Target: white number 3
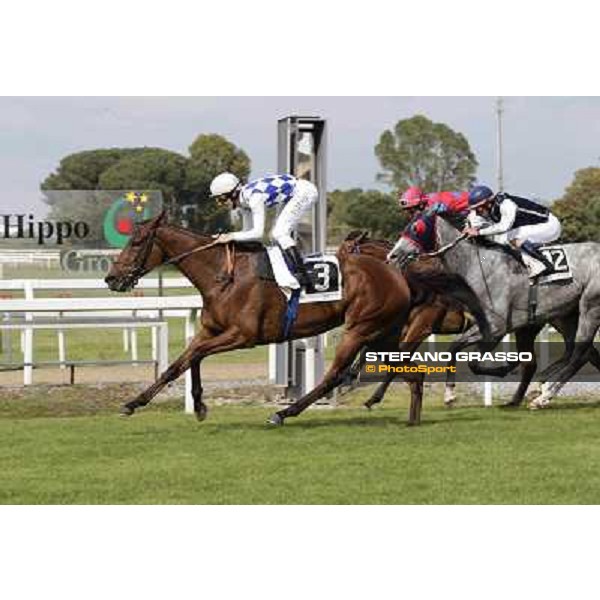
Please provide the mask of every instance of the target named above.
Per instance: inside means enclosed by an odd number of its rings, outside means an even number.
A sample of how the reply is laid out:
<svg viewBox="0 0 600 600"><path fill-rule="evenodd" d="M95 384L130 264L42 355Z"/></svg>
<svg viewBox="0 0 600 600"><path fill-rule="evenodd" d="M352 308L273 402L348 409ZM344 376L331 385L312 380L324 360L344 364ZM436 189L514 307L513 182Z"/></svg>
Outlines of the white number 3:
<svg viewBox="0 0 600 600"><path fill-rule="evenodd" d="M315 284L315 290L322 292L327 291L330 286L330 265L327 263L318 263L314 265L314 270L318 276L318 280Z"/></svg>

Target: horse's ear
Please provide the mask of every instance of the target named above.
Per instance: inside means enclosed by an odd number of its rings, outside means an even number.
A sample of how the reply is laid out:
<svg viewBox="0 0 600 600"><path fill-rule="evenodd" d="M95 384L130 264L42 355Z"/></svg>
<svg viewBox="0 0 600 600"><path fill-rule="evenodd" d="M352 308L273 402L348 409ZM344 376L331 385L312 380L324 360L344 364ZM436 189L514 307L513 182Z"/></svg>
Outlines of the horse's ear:
<svg viewBox="0 0 600 600"><path fill-rule="evenodd" d="M345 241L351 241L355 240L361 235L362 231L360 230L351 230L346 236L344 240Z"/></svg>

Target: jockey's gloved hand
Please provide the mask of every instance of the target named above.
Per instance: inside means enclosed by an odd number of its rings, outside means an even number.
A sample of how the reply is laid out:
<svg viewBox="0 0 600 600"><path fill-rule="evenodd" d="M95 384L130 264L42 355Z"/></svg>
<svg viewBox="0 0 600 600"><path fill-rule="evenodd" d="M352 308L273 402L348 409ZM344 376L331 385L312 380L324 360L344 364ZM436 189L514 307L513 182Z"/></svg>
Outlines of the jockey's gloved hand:
<svg viewBox="0 0 600 600"><path fill-rule="evenodd" d="M469 238L471 238L476 237L480 235L480 228L468 226L463 229L462 234L465 235Z"/></svg>
<svg viewBox="0 0 600 600"><path fill-rule="evenodd" d="M424 215L427 216L442 215L448 211L448 206L441 202L439 202L434 204L424 211Z"/></svg>
<svg viewBox="0 0 600 600"><path fill-rule="evenodd" d="M231 233L221 233L213 236L215 243L222 244L228 243L232 241L233 241L233 234Z"/></svg>

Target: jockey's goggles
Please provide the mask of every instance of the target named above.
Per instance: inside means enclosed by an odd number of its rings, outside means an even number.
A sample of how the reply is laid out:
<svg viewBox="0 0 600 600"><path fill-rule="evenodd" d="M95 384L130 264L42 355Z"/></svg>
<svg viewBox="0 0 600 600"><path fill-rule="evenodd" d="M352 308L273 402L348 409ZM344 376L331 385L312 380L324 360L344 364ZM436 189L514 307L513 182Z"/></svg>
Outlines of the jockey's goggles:
<svg viewBox="0 0 600 600"><path fill-rule="evenodd" d="M495 195L483 200L476 204L469 207L470 209L475 210L485 207L488 204L495 200L496 196L497 195Z"/></svg>

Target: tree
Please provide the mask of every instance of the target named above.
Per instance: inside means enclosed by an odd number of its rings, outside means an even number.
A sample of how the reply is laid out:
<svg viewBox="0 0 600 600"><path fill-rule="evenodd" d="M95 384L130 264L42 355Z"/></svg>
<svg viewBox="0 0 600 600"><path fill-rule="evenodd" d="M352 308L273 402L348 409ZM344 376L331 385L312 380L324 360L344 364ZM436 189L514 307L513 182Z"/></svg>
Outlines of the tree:
<svg viewBox="0 0 600 600"><path fill-rule="evenodd" d="M66 156L60 161L58 169L47 177L41 184L41 190L91 190L98 189L100 176L106 170L125 158L147 150L146 148L113 148L79 152Z"/></svg>
<svg viewBox="0 0 600 600"><path fill-rule="evenodd" d="M600 241L600 168L594 167L589 167L577 171L571 184L567 187L563 196L552 204L552 210L561 221L562 229L561 239L567 242L592 241Z"/></svg>
<svg viewBox="0 0 600 600"><path fill-rule="evenodd" d="M420 114L408 119L400 120L392 130L385 130L374 149L383 171L377 175L379 180L384 181L396 189L404 189L413 185L419 186L426 192L446 190L464 190L474 183L476 170L478 163L465 136L442 123L435 123Z"/></svg>
<svg viewBox="0 0 600 600"><path fill-rule="evenodd" d="M215 134L200 134L189 147L190 157L187 172L187 182L190 189L208 191L211 180L218 174L225 171L233 173L243 180L249 176L251 164L249 157L244 151L222 136Z"/></svg>
<svg viewBox="0 0 600 600"><path fill-rule="evenodd" d="M191 227L196 230L205 232L230 228L229 210L220 207L210 199L210 184L213 178L220 173L227 171L233 173L243 180L248 178L251 166L250 160L246 153L222 136L215 134L200 134L189 147L190 157L186 171L186 193L181 202L190 208L186 213L186 219Z"/></svg>
<svg viewBox="0 0 600 600"><path fill-rule="evenodd" d="M90 231L86 241L91 244L101 242L104 238L103 223L106 212L115 200L114 194L102 194L103 190L160 190L166 203L182 189L185 181L186 158L175 153L157 148L139 148L123 149L115 148L86 151L70 155L62 159L56 172L48 176L41 185L46 201L51 207L49 218L56 220L83 221L88 224ZM62 190L58 194L55 190Z"/></svg>
<svg viewBox="0 0 600 600"><path fill-rule="evenodd" d="M395 240L408 221L406 216L399 210L395 196L375 190L364 190L356 188L344 191L336 190L328 194L328 242L333 243L340 243L347 233L355 229L368 230L372 237Z"/></svg>
<svg viewBox="0 0 600 600"><path fill-rule="evenodd" d="M134 189L139 190L159 190L163 193L163 197L167 202L183 190L186 182L186 175L187 159L177 153L157 148L148 148L141 152L137 152L124 157L101 173L98 181L100 189L109 190Z"/></svg>
<svg viewBox="0 0 600 600"><path fill-rule="evenodd" d="M211 179L220 172L228 170L245 179L250 173L250 160L244 151L220 135L201 135L190 145L190 158L159 148L117 148L92 150L75 153L63 158L55 171L45 178L41 185L46 201L51 207L50 218L55 219L84 220L91 228L90 241L101 240L104 214L114 199L109 195L99 194L103 190L160 190L167 205L174 210L171 215L174 220L180 220L183 216L187 225L200 231L211 232L230 227L229 210L218 208L215 202L209 200L209 188ZM81 191L95 191L88 195ZM52 190L61 190L59 195Z"/></svg>

